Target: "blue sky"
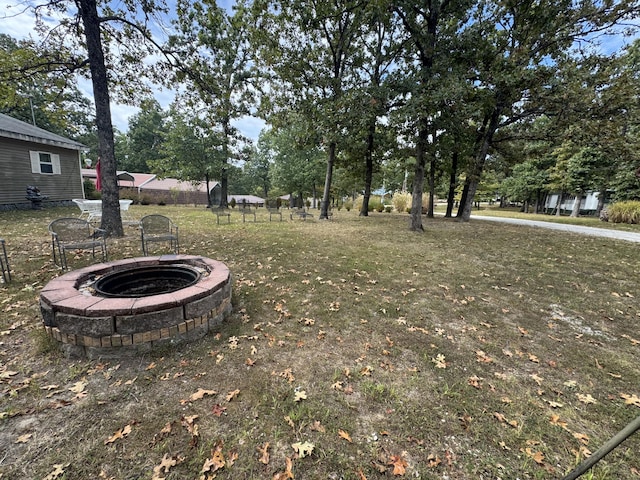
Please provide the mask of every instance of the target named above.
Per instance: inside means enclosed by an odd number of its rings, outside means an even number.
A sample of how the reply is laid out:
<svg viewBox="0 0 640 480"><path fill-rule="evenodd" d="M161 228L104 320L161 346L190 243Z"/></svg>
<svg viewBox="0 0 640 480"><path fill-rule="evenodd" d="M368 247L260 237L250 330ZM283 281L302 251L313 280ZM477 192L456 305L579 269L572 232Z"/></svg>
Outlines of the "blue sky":
<svg viewBox="0 0 640 480"><path fill-rule="evenodd" d="M24 4L32 2L21 0L0 0L0 32L17 39L23 39L32 36L37 39L34 30L34 18L31 10L25 9ZM127 105L111 103L112 121L115 127L122 132L127 132L129 118L137 113L140 109ZM247 116L235 121L234 125L245 136L256 141L265 124L261 119ZM163 108L167 108L174 98L174 92L154 86L154 96ZM92 87L90 81L79 79L79 88L89 98L93 98ZM229 10L233 4L234 0L221 0L217 4ZM173 5L173 1L167 0L166 4Z"/></svg>

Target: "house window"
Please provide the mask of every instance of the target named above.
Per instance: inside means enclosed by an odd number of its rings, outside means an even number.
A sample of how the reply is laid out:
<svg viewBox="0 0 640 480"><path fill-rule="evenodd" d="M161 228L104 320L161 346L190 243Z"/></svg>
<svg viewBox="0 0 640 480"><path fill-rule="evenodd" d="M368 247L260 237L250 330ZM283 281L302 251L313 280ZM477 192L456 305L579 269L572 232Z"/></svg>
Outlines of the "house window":
<svg viewBox="0 0 640 480"><path fill-rule="evenodd" d="M30 156L32 171L32 173L50 175L61 174L60 161L59 155L47 152L34 151L30 151Z"/></svg>

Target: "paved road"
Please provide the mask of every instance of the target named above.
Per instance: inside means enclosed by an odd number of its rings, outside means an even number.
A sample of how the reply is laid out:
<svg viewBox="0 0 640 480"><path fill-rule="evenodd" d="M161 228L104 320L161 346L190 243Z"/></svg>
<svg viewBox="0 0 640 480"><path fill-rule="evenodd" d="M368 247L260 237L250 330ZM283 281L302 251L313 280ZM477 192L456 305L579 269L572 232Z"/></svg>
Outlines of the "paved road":
<svg viewBox="0 0 640 480"><path fill-rule="evenodd" d="M602 228L589 227L532 220L527 220L510 218L475 215L472 213L471 220L482 220L530 226L550 229L595 236L603 237L640 243L640 233L613 230Z"/></svg>

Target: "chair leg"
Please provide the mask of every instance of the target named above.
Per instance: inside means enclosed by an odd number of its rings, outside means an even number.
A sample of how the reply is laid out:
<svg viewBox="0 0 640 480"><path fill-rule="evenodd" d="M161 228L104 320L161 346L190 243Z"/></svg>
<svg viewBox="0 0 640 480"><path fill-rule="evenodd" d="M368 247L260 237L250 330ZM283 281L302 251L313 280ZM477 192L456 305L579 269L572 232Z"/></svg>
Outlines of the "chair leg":
<svg viewBox="0 0 640 480"><path fill-rule="evenodd" d="M0 266L1 266L4 283L8 283L12 281L10 267L8 257L6 252L5 243L4 239L0 239L0 243L2 247L2 253L3 259L0 258Z"/></svg>
<svg viewBox="0 0 640 480"><path fill-rule="evenodd" d="M59 254L61 266L62 270L68 270L68 266L66 256L66 252L64 247L63 247L59 249Z"/></svg>

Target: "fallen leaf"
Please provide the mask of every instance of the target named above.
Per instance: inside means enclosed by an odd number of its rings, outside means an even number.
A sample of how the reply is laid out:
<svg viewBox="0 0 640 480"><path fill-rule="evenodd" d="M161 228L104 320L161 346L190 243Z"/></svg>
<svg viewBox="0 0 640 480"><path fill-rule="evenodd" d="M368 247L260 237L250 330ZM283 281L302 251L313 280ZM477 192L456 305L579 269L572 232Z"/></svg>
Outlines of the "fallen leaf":
<svg viewBox="0 0 640 480"><path fill-rule="evenodd" d="M19 436L14 443L28 443L28 442L31 438L34 435L32 434L24 434L20 436Z"/></svg>
<svg viewBox="0 0 640 480"><path fill-rule="evenodd" d="M296 452L300 458L311 455L315 446L311 443L306 441L302 443L301 442L297 442L291 445Z"/></svg>
<svg viewBox="0 0 640 480"><path fill-rule="evenodd" d="M476 356L476 361L480 363L492 363L493 361L485 352L481 350L478 350L475 352Z"/></svg>
<svg viewBox="0 0 640 480"><path fill-rule="evenodd" d="M218 441L215 446L211 451L211 458L206 459L201 470L201 473L211 472L212 473L224 467L225 465L225 461L224 456L222 450L223 446L222 441Z"/></svg>
<svg viewBox="0 0 640 480"><path fill-rule="evenodd" d="M388 464L393 466L393 475L397 476L401 476L405 474L406 468L408 465L406 461L402 455L394 455L390 457Z"/></svg>
<svg viewBox="0 0 640 480"><path fill-rule="evenodd" d="M65 472L65 468L69 466L68 462L67 464L53 464L54 470L46 476L43 480L53 480L57 479L62 476Z"/></svg>
<svg viewBox="0 0 640 480"><path fill-rule="evenodd" d="M195 392L195 393L190 396L189 400L192 401L199 400L203 398L204 396L209 395L216 395L217 393L216 391L212 390L207 390L200 388Z"/></svg>
<svg viewBox="0 0 640 480"><path fill-rule="evenodd" d="M352 440L349 433L345 431L340 429L338 432L339 436L340 437L344 439L350 443L352 443Z"/></svg>
<svg viewBox="0 0 640 480"><path fill-rule="evenodd" d="M227 402L229 402L237 396L240 392L239 388L238 390L237 388L236 390L229 392L226 397Z"/></svg>
<svg viewBox="0 0 640 480"><path fill-rule="evenodd" d="M119 430L114 433L109 439L105 440L104 444L106 445L107 444L112 443L119 439L121 439L127 436L132 430L132 429L131 425L126 425L126 426Z"/></svg>
<svg viewBox="0 0 640 480"><path fill-rule="evenodd" d="M567 422L563 421L561 421L559 416L554 414L552 416L551 414L550 424L559 426L564 429L567 429Z"/></svg>
<svg viewBox="0 0 640 480"><path fill-rule="evenodd" d="M436 368L444 369L448 366L445 360L445 356L443 354L439 354L435 356L437 357L432 358L431 360L434 364Z"/></svg>
<svg viewBox="0 0 640 480"><path fill-rule="evenodd" d="M316 420L313 423L309 428L312 430L317 431L321 433L325 433L326 431L325 427L321 424L321 422Z"/></svg>
<svg viewBox="0 0 640 480"><path fill-rule="evenodd" d="M625 400L625 405L634 405L640 407L640 397L639 397L634 394L630 395L622 393L619 396Z"/></svg>
<svg viewBox="0 0 640 480"><path fill-rule="evenodd" d="M573 432L573 437L577 439L581 442L586 445L589 443L589 439L588 435L577 432Z"/></svg>
<svg viewBox="0 0 640 480"><path fill-rule="evenodd" d="M477 389L482 389L482 387L481 378L474 375L475 376L469 377L467 381L469 385Z"/></svg>
<svg viewBox="0 0 640 480"><path fill-rule="evenodd" d="M531 448L526 448L525 451L527 455L531 458L537 463L541 465L544 464L544 456L542 452L540 451L533 452Z"/></svg>
<svg viewBox="0 0 640 480"><path fill-rule="evenodd" d="M160 464L154 467L153 470L152 480L164 480L164 477L160 476L164 473L164 474L168 473L170 468L176 465L178 461L165 453L162 459Z"/></svg>
<svg viewBox="0 0 640 480"><path fill-rule="evenodd" d="M292 460L288 457L287 456L285 460L286 464L285 472L281 472L274 474L273 479L274 480L283 480L294 479L294 476L292 472Z"/></svg>
<svg viewBox="0 0 640 480"><path fill-rule="evenodd" d="M83 392L85 388L88 384L88 382L84 380L82 380L77 382L67 390L77 394Z"/></svg>
<svg viewBox="0 0 640 480"><path fill-rule="evenodd" d="M542 383L544 379L536 374L531 374L530 377L539 385L537 386L541 386Z"/></svg>
<svg viewBox="0 0 640 480"><path fill-rule="evenodd" d="M577 393L576 395L579 401L586 404L596 404L597 402L595 398L594 398L589 394L585 394Z"/></svg>
<svg viewBox="0 0 640 480"><path fill-rule="evenodd" d="M212 407L212 413L218 417L219 417L226 411L226 407L221 406L220 404L217 404Z"/></svg>
<svg viewBox="0 0 640 480"><path fill-rule="evenodd" d="M302 390L295 392L294 399L295 402L299 402L302 400L307 399L307 396L306 391Z"/></svg>
<svg viewBox="0 0 640 480"><path fill-rule="evenodd" d="M441 460L437 455L433 454L429 454L427 458L427 463L430 468L434 468L438 466L441 462Z"/></svg>
<svg viewBox="0 0 640 480"><path fill-rule="evenodd" d="M268 450L270 445L267 441L264 445L260 446L257 447L258 452L262 454L259 460L262 463L266 465L270 462L270 458Z"/></svg>

